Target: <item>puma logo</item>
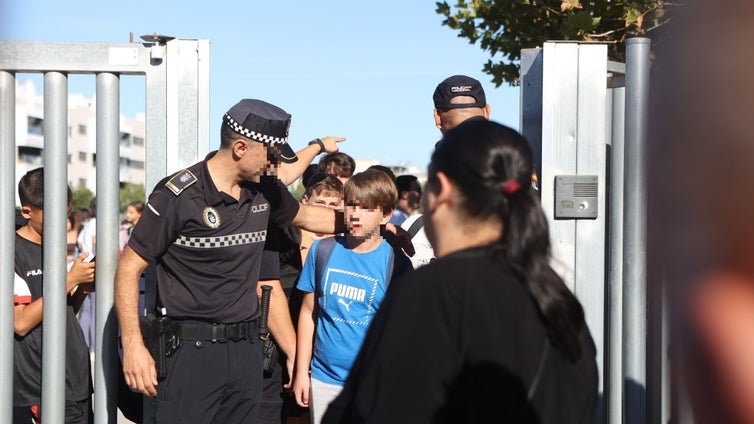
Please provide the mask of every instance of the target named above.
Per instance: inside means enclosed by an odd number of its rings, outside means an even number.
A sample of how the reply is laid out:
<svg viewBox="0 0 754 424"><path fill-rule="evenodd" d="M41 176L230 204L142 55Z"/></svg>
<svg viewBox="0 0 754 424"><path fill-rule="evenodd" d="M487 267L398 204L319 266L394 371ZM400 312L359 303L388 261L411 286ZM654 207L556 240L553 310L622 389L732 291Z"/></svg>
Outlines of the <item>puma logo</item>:
<svg viewBox="0 0 754 424"><path fill-rule="evenodd" d="M341 298L339 298L337 302L345 306L348 312L350 312L350 306L353 302L353 300L347 303Z"/></svg>

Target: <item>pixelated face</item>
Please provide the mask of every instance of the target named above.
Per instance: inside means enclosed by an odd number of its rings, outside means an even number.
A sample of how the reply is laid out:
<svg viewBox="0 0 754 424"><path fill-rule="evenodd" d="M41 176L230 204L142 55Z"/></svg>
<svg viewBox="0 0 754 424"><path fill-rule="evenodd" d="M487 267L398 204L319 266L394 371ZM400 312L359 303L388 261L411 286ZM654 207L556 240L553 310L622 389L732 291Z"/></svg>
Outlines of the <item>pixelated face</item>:
<svg viewBox="0 0 754 424"><path fill-rule="evenodd" d="M279 157L273 153L272 148L268 146L267 153L267 163L264 170L262 174L268 176L277 176L280 163Z"/></svg>
<svg viewBox="0 0 754 424"><path fill-rule="evenodd" d="M309 197L305 197L302 199L305 204L310 205L321 206L328 207L335 210L343 210L343 201L341 196L331 194L323 192L319 194L314 194Z"/></svg>
<svg viewBox="0 0 754 424"><path fill-rule="evenodd" d="M356 201L346 199L345 212L345 223L350 235L360 239L366 239L379 237L380 231L380 225L386 224L390 218L390 214L385 214L380 206L376 205L363 205Z"/></svg>
<svg viewBox="0 0 754 424"><path fill-rule="evenodd" d="M255 141L246 141L248 150L243 159L241 166L244 180L258 182L261 175L274 175L276 168L277 160L264 143Z"/></svg>

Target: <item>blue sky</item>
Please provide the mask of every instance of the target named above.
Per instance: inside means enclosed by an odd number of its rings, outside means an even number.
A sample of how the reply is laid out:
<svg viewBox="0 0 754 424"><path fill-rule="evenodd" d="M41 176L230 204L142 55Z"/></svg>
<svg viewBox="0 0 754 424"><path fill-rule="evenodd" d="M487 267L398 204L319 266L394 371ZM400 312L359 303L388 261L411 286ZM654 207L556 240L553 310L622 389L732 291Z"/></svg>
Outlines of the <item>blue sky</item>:
<svg viewBox="0 0 754 424"><path fill-rule="evenodd" d="M433 123L431 95L438 82L452 74L464 74L477 78L483 83L492 112L492 119L515 128L519 127L519 89L506 86L496 88L481 70L489 55L477 46L457 37L455 31L441 25L442 17L435 13L435 2L430 0L390 2L347 0L299 1L148 1L106 2L102 1L0 0L0 40L126 42L131 31L137 41L139 36L156 32L181 38L210 40L210 92L211 148L218 147L217 135L222 114L241 98L259 98L281 107L293 115L290 137L294 149L302 148L312 138L328 135L341 135L348 138L341 150L359 159L376 159L387 165L410 164L426 168L434 143L441 136ZM144 110L143 79L138 77L122 77L122 114L133 115ZM94 77L70 76L70 91L90 96L94 94Z"/></svg>

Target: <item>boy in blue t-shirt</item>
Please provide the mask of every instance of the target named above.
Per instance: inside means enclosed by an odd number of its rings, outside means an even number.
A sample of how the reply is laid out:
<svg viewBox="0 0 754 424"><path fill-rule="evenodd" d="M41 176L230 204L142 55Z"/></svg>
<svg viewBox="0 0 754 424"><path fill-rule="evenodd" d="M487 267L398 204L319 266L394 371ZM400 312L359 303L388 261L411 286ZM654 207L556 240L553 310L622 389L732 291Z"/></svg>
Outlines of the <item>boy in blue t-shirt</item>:
<svg viewBox="0 0 754 424"><path fill-rule="evenodd" d="M304 265L297 288L305 293L302 303L298 323L297 345L293 391L299 405L310 408L312 422L319 423L329 404L340 392L360 348L368 328L384 298L391 278L411 269L410 260L399 251L394 253L393 248L380 236L380 227L389 221L397 196L396 187L388 175L377 170L369 170L353 176L344 186L346 235L314 242ZM330 250L326 262L316 260L323 255L317 249Z"/></svg>

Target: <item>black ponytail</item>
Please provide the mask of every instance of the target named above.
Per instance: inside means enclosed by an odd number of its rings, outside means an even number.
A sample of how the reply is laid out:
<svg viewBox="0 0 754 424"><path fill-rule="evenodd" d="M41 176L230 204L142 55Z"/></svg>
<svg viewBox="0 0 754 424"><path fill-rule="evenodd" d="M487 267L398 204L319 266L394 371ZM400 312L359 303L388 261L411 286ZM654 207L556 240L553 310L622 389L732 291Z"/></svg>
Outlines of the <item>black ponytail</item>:
<svg viewBox="0 0 754 424"><path fill-rule="evenodd" d="M550 241L547 221L536 194L532 188L533 160L531 150L524 138L516 131L496 123L481 119L467 121L447 133L437 145L429 167L430 184L440 170L457 184L463 198L464 211L470 218L487 219L496 215L504 224L502 240L506 260L525 286L537 305L546 327L550 339L554 347L573 361L581 356L580 334L585 330L584 313L580 303L549 264L550 256Z"/></svg>

